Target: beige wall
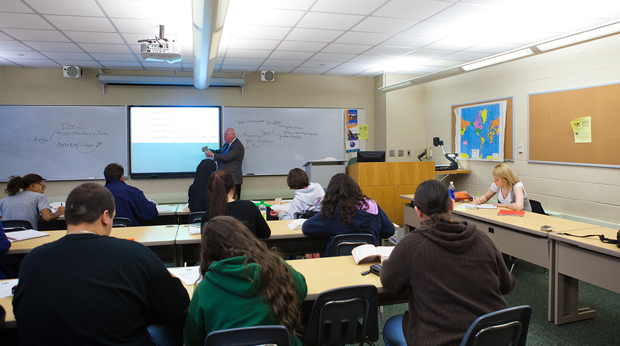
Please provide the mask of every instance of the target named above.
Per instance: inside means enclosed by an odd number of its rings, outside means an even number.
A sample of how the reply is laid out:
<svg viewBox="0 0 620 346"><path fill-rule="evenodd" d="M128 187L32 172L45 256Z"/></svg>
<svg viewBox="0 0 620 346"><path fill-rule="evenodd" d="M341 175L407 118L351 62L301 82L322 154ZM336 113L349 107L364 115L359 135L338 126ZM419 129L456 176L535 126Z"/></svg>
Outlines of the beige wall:
<svg viewBox="0 0 620 346"><path fill-rule="evenodd" d="M209 105L265 107L311 107L334 108L366 108L366 123L374 124L374 91L373 78L352 77L288 75L277 75L274 82L261 82L258 74L246 75L246 84L243 97L240 88L218 88L212 87L202 90L190 87L134 86L107 86L105 96L97 77L98 70L84 70L81 79L63 78L61 69L0 68L0 104L11 105ZM141 189L148 195L158 198L164 195L185 196L192 179L143 179L129 182ZM244 179L243 193L258 199L250 191L279 190L289 192L285 177L253 177ZM49 182L46 193L52 201L54 196L66 196L78 182ZM137 74L140 72L115 71L107 74ZM371 129L371 138L367 144L370 151L375 147ZM159 75L173 75L169 72L163 72ZM239 75L228 75L228 77L239 77ZM46 172L37 172L44 176Z"/></svg>
<svg viewBox="0 0 620 346"><path fill-rule="evenodd" d="M431 145L433 136L440 136L448 149L452 142L451 115L451 105L514 96L514 142L515 162L509 163L524 183L528 196L541 202L546 209L608 222L620 223L620 169L527 163L528 137L528 113L527 94L620 82L620 35L606 38L487 68L425 84L421 90L409 89L413 97L423 97L426 108L426 144ZM461 161L464 167L473 171L469 176L454 178L457 190L466 190L474 194L486 192L492 182L491 171L495 164L488 162ZM526 151L522 154L517 153L518 143L523 143ZM617 155L617 148L609 148L609 155ZM442 153L436 147L432 152L436 158Z"/></svg>

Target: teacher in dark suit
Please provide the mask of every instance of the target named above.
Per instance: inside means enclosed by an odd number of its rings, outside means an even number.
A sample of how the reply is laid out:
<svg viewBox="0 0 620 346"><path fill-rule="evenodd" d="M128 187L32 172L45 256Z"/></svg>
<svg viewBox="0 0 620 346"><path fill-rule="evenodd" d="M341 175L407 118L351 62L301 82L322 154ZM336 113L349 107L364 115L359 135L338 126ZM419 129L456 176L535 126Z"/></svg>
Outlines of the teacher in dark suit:
<svg viewBox="0 0 620 346"><path fill-rule="evenodd" d="M206 157L213 158L213 160L218 162L218 170L225 170L231 173L235 184L235 198L240 200L241 186L243 180L242 169L242 163L244 156L244 145L236 138L236 134L234 128L227 128L224 133L224 139L226 143L221 149L215 150L213 152L207 149L205 153Z"/></svg>

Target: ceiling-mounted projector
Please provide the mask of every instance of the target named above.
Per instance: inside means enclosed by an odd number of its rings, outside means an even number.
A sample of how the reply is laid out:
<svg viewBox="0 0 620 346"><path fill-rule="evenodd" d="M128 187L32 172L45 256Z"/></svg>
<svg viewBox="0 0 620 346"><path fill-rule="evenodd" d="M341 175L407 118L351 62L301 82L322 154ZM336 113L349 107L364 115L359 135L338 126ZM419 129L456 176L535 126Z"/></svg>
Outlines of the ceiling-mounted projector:
<svg viewBox="0 0 620 346"><path fill-rule="evenodd" d="M164 38L164 25L160 25L160 30L159 37L155 37L154 39L145 39L137 41L141 43L141 55L144 60L149 61L174 63L182 61L182 59L179 47L174 41L170 42L167 38Z"/></svg>

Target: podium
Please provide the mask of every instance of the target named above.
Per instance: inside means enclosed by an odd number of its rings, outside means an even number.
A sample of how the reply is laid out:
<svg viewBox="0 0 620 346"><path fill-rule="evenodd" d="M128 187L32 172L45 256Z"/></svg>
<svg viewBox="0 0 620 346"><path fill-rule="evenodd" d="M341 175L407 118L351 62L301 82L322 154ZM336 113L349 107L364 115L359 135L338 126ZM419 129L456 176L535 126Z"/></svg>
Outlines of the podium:
<svg viewBox="0 0 620 346"><path fill-rule="evenodd" d="M325 189L326 189L331 178L335 175L339 173L345 173L346 170L345 167L346 160L312 160L314 161L309 161L304 164L304 168L309 177L310 182L318 183Z"/></svg>
<svg viewBox="0 0 620 346"><path fill-rule="evenodd" d="M404 214L403 201L399 196L413 194L421 182L435 178L435 166L433 161L421 161L419 162L359 162L347 167L347 174L351 176L359 185L363 193L370 198L376 201L393 223L404 224Z"/></svg>

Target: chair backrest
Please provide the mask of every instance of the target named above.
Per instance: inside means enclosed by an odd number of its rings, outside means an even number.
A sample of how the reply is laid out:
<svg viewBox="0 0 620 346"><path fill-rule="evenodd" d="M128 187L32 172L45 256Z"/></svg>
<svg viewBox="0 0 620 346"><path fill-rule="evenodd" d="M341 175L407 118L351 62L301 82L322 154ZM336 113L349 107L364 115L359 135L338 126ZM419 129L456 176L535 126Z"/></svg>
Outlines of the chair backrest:
<svg viewBox="0 0 620 346"><path fill-rule="evenodd" d="M319 213L318 211L313 211L307 210L302 213L295 213L295 219L308 219Z"/></svg>
<svg viewBox="0 0 620 346"><path fill-rule="evenodd" d="M198 212L194 212L190 213L188 221L188 223L200 223L205 212L204 211L200 211Z"/></svg>
<svg viewBox="0 0 620 346"><path fill-rule="evenodd" d="M259 326L222 330L212 332L206 337L205 346L248 346L274 344L280 346L290 346L290 340L288 331L285 326L277 325L271 325L269 326Z"/></svg>
<svg viewBox="0 0 620 346"><path fill-rule="evenodd" d="M113 220L113 227L132 227L132 224L130 219L122 217L114 217Z"/></svg>
<svg viewBox="0 0 620 346"><path fill-rule="evenodd" d="M370 234L364 233L352 233L348 234L342 234L335 236L332 245L330 254L332 257L337 256L346 256L351 255L352 249L358 246L366 244L375 244L374 236Z"/></svg>
<svg viewBox="0 0 620 346"><path fill-rule="evenodd" d="M529 199L530 204L532 209L532 212L542 214L547 215L544 210L541 203L540 202L535 200Z"/></svg>
<svg viewBox="0 0 620 346"><path fill-rule="evenodd" d="M0 305L0 329L3 329L4 327L5 320L6 314L6 312L3 306Z"/></svg>
<svg viewBox="0 0 620 346"><path fill-rule="evenodd" d="M475 320L467 331L461 343L461 346L525 346L532 310L530 306L524 305L501 310L484 315Z"/></svg>
<svg viewBox="0 0 620 346"><path fill-rule="evenodd" d="M29 229L33 229L33 227L29 221L25 220L2 220L2 226L5 232L18 231L18 230Z"/></svg>
<svg viewBox="0 0 620 346"><path fill-rule="evenodd" d="M337 346L358 343L362 346L365 339L372 341L377 341L379 335L378 318L378 298L377 288L373 285L361 285L340 288L324 291L317 297L311 311L303 345L310 346Z"/></svg>

